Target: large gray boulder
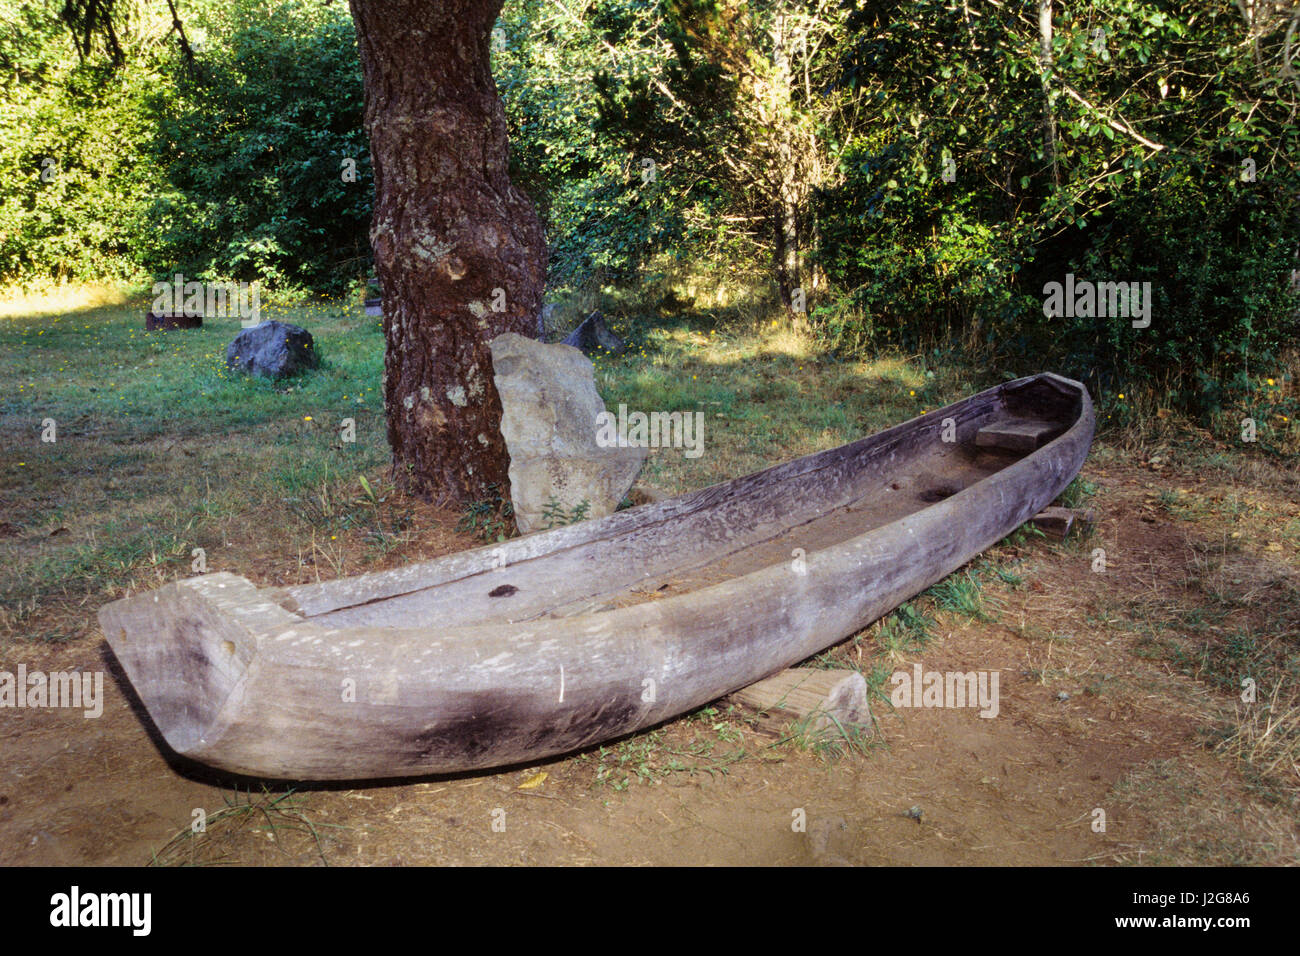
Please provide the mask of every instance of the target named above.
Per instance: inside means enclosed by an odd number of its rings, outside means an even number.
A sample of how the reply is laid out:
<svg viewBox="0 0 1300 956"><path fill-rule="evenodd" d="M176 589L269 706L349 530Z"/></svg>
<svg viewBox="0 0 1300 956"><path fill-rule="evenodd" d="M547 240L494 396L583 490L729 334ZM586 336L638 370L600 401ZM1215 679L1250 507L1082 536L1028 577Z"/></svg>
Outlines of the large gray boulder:
<svg viewBox="0 0 1300 956"><path fill-rule="evenodd" d="M226 365L228 370L236 370L272 378L280 378L293 375L305 369L318 367L319 361L311 334L299 326L268 319L250 328L243 329L226 350Z"/></svg>
<svg viewBox="0 0 1300 956"><path fill-rule="evenodd" d="M601 447L597 442L598 418L606 409L594 385L594 365L577 349L560 343L545 344L515 333L505 333L490 342L496 386L501 398L503 413L501 429L510 456L509 475L516 522L522 534L566 522L546 513L557 508L568 516L600 517L615 511L633 483L649 452L645 446Z"/></svg>

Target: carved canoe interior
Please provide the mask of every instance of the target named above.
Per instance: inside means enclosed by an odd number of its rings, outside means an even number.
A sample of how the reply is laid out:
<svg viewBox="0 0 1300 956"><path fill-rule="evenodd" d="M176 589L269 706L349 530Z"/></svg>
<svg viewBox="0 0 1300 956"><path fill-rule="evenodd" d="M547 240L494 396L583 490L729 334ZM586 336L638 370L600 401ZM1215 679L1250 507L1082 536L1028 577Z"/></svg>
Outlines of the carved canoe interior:
<svg viewBox="0 0 1300 956"><path fill-rule="evenodd" d="M1079 414L1079 401L1049 384L1030 382L846 445L678 498L605 519L588 534L555 532L543 547L506 546L478 551L479 562L455 556L414 566L400 583L392 579L392 596L375 598L371 587L384 588L381 574L285 589L285 606L324 626L404 627L420 621L448 626L516 622L605 611L690 592L773 565L792 562L799 554L839 544L936 504L992 476L1066 430ZM1003 429L1014 436L1033 435L1036 443L1016 450L1017 441L995 441Z"/></svg>

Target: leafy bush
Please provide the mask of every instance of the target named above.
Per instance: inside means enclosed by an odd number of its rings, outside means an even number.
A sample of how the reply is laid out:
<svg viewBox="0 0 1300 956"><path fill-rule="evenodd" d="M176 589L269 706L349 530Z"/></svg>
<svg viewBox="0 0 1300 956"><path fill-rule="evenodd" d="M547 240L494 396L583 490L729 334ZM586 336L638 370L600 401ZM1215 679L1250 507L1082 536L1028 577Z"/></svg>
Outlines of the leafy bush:
<svg viewBox="0 0 1300 956"><path fill-rule="evenodd" d="M150 148L157 164L166 170L167 185L140 213L156 238L143 258L154 272L162 277L174 270L202 278L261 279L282 288L298 286L339 293L368 270L370 258L367 232L373 194L369 152L363 129L363 89L351 20L338 9L298 3L267 5L241 1L213 23L229 31L205 50L197 80L183 73L175 96L158 96L153 105L157 124Z"/></svg>

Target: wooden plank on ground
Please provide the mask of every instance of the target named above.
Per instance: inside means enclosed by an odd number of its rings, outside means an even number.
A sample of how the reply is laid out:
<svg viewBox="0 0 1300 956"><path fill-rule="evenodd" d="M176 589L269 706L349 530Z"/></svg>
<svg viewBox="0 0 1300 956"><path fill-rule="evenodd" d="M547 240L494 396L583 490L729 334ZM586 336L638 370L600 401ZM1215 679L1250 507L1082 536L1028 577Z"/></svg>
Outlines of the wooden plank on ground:
<svg viewBox="0 0 1300 956"><path fill-rule="evenodd" d="M804 733L834 732L836 723L845 728L870 726L871 720L866 683L860 672L847 670L824 670L808 668L791 668L736 691L730 696L733 700L765 717L768 729L793 723L803 724Z"/></svg>
<svg viewBox="0 0 1300 956"><path fill-rule="evenodd" d="M1064 539L1075 529L1083 530L1095 522L1095 515L1090 511L1053 506L1045 509L1030 520L1037 527L1050 537Z"/></svg>

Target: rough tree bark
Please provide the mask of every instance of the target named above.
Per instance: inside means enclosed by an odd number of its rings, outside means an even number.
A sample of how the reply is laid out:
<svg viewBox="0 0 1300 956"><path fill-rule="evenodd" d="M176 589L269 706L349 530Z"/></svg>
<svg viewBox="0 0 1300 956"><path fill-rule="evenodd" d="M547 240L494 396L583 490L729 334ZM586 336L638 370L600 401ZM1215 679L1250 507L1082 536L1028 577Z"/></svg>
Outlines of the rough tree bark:
<svg viewBox="0 0 1300 956"><path fill-rule="evenodd" d="M508 501L508 457L500 431L501 404L493 382L489 340L507 331L535 337L545 275L546 252L543 231L531 201L509 182L505 117L490 71L490 33L504 0L349 0L358 35L365 90L365 116L377 192L370 239L382 289L386 348L384 394L395 481L401 489L450 505L488 498L493 488Z"/></svg>

